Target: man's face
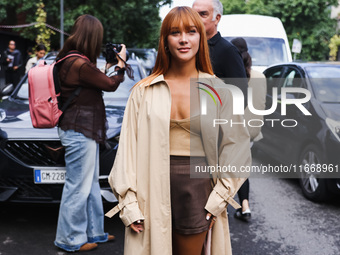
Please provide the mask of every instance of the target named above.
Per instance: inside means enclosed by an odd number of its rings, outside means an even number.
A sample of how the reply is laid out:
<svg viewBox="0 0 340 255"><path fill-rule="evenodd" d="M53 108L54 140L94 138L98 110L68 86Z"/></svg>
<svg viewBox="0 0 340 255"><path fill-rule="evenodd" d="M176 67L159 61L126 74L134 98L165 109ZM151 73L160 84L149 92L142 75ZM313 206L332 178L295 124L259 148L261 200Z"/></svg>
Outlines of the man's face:
<svg viewBox="0 0 340 255"><path fill-rule="evenodd" d="M198 12L202 20L206 30L207 38L209 39L214 36L217 32L217 25L221 17L219 14L215 18L213 15L213 8L211 0L199 0L195 1L192 7L194 10ZM216 18L214 21L212 19Z"/></svg>

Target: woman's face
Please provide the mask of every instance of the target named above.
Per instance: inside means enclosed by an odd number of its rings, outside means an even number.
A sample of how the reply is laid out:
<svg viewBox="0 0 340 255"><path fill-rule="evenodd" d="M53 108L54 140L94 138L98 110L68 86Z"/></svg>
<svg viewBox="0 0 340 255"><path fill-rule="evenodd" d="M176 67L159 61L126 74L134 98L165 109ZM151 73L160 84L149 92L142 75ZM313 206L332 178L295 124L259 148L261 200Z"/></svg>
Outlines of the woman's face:
<svg viewBox="0 0 340 255"><path fill-rule="evenodd" d="M40 59L45 56L46 52L45 50L41 50L36 52L37 59Z"/></svg>
<svg viewBox="0 0 340 255"><path fill-rule="evenodd" d="M173 60L185 63L191 61L196 61L196 55L199 49L200 39L200 35L193 23L191 22L189 31L186 31L183 25L180 27L172 27L167 39L167 46L170 52L171 56Z"/></svg>

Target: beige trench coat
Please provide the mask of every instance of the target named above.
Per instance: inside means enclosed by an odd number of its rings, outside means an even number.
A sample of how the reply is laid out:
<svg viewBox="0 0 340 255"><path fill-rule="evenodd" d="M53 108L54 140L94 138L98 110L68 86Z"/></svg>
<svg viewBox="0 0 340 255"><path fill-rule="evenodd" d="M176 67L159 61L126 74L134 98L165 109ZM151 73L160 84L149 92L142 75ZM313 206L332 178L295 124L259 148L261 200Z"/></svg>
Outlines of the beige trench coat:
<svg viewBox="0 0 340 255"><path fill-rule="evenodd" d="M114 164L108 180L114 192L120 203L105 216L111 217L120 211L120 217L126 227L124 255L172 255L172 249L170 183L169 130L170 124L171 96L169 88L162 74L147 87L141 86L134 89L129 97L124 116L119 146ZM201 116L201 130L204 148L209 166L232 164L238 167L251 164L249 134L246 127L238 127L231 132L230 125L224 125L213 127L212 122L214 118L232 119L236 122L242 122L243 116L232 116L232 98L230 92L226 89L221 90L216 89L222 99L223 105L209 109L204 122L209 124L202 124ZM230 204L239 209L239 205L232 199L246 178L213 178L214 186L205 207L205 209L218 217L212 231L211 254L216 255L231 254L231 248L226 207ZM139 219L144 219L144 232L136 234L127 226ZM200 72L199 78L213 78L213 76ZM218 78L213 81L209 80L211 86L221 82Z"/></svg>

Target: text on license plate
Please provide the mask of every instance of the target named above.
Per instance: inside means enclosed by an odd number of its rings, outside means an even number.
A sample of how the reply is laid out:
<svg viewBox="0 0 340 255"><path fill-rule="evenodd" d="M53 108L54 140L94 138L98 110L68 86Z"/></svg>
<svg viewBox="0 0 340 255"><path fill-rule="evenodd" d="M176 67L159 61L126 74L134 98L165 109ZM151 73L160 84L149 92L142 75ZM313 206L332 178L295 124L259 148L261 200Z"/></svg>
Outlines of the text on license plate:
<svg viewBox="0 0 340 255"><path fill-rule="evenodd" d="M64 183L65 181L66 174L66 170L54 170L38 169L34 169L34 182L37 183L56 183L54 184L60 183Z"/></svg>

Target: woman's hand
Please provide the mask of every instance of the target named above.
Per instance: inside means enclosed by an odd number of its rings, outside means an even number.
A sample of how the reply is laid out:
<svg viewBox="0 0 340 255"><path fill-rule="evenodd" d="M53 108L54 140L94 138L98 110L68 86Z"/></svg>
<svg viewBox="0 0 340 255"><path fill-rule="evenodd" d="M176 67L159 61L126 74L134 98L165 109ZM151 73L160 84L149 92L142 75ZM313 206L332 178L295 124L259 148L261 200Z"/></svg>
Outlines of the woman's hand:
<svg viewBox="0 0 340 255"><path fill-rule="evenodd" d="M142 220L139 220L135 222L130 225L130 228L137 233L143 232L144 228L144 224Z"/></svg>
<svg viewBox="0 0 340 255"><path fill-rule="evenodd" d="M207 213L206 215L206 219L209 220L211 219L211 224L210 222L209 229L211 229L212 228L217 218L217 217L212 215L211 213Z"/></svg>
<svg viewBox="0 0 340 255"><path fill-rule="evenodd" d="M125 67L125 63L121 60L123 59L126 63L126 46L123 44L121 44L122 48L120 52L118 54L120 57L121 58L117 57L118 61L117 67L118 66L122 68Z"/></svg>
<svg viewBox="0 0 340 255"><path fill-rule="evenodd" d="M125 62L126 60L126 46L123 44L121 44L122 48L118 55L121 57L116 56L118 61L117 66L119 66L121 68L125 67L125 63L121 60L123 59ZM111 63L106 63L105 69L107 70L113 66L113 64Z"/></svg>

